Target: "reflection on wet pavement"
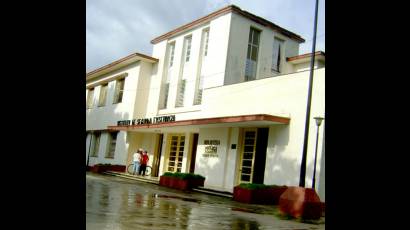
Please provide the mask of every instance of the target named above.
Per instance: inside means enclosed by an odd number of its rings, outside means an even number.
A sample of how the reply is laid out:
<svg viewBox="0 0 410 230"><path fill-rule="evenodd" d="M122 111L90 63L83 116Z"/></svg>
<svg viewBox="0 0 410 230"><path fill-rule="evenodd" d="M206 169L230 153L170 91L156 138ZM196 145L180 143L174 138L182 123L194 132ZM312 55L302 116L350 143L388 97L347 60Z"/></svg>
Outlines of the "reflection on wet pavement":
<svg viewBox="0 0 410 230"><path fill-rule="evenodd" d="M276 210L276 206L254 205L241 204L228 198L214 196L193 192L184 192L161 187L156 185L127 180L114 177L91 174L86 174L86 209L87 229L92 230L117 229L121 230L136 229L246 229L324 229L324 225L305 224L293 221L282 220L272 215Z"/></svg>

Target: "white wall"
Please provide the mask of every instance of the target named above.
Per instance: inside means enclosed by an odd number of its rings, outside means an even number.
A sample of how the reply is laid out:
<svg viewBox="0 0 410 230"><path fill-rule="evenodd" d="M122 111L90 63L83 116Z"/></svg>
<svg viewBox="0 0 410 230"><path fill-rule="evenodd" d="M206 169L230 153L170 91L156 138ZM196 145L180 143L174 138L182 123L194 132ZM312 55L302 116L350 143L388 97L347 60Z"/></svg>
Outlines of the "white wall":
<svg viewBox="0 0 410 230"><path fill-rule="evenodd" d="M282 59L282 74L291 72L291 64L286 62L286 57L289 57L298 55L299 43L286 37L279 33L257 23L236 14L232 14L229 42L228 58L226 64L226 68L225 85L233 84L244 81L246 59L249 36L249 32L251 27L261 30L260 38L256 78L260 79L277 75L277 73L271 72L273 47L273 41L275 36L284 40L285 41L284 46L285 53Z"/></svg>
<svg viewBox="0 0 410 230"><path fill-rule="evenodd" d="M95 87L94 96L94 105L92 109L86 109L86 130L99 130L106 129L110 125L116 125L118 120L132 119L137 91L140 68L138 62L118 70L102 76L97 79L87 83L87 86L96 84L99 86ZM128 73L128 75L125 79L124 88L123 99L121 103L113 104L116 80L113 77L117 76L124 73ZM105 81L109 81L108 85L106 106L98 107L98 99L100 91L100 83Z"/></svg>
<svg viewBox="0 0 410 230"><path fill-rule="evenodd" d="M155 44L153 48L153 57L160 59L158 66L158 70L155 77L152 77L151 88L158 89L150 93L148 114L154 114L157 112L151 104L155 104L156 108L158 108L159 89L164 81L167 74L170 80L170 91L169 89L167 108L171 110L175 108L175 104L177 93L179 79L186 79L187 83L185 88L184 107L193 107L196 78L199 70L197 66L201 57L200 51L200 47L203 29L209 27L208 56L202 60L202 73L204 76L203 84L205 88L219 86L223 85L229 35L230 19L230 14L226 14L215 19L210 22L196 27L177 36ZM167 44L175 42L174 62L172 69L168 72L167 55L166 51ZM192 35L190 62L185 63L184 42L184 37Z"/></svg>
<svg viewBox="0 0 410 230"><path fill-rule="evenodd" d="M151 63L144 62L140 62L140 70L138 79L136 95L134 101L134 105L133 118L142 118L146 117L148 104L147 105L148 101L147 99L149 96L151 84L150 85L153 67Z"/></svg>
<svg viewBox="0 0 410 230"><path fill-rule="evenodd" d="M204 186L210 188L216 188L220 189L224 187L224 180L228 148L229 134L229 128L210 128L208 129L200 129L196 157L195 174L199 174L206 177ZM220 140L220 145L217 146L217 151L218 157L204 157L205 149L204 140Z"/></svg>
<svg viewBox="0 0 410 230"><path fill-rule="evenodd" d="M224 176L225 174L224 181L224 190L226 191L233 192L233 188L236 184L236 179L237 167L239 163L239 155L238 151L240 146L239 133L239 128L235 127L236 128L230 128L230 139L228 144L227 145L227 158L226 162ZM231 144L236 144L236 149L231 149Z"/></svg>

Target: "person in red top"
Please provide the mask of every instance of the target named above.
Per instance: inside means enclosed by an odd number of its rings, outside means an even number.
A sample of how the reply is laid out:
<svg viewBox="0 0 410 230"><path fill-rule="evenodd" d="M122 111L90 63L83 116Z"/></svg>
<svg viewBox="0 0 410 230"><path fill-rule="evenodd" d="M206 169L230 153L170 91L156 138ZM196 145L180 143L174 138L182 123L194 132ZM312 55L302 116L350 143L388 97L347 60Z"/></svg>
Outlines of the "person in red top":
<svg viewBox="0 0 410 230"><path fill-rule="evenodd" d="M146 167L149 160L149 159L146 149L145 151L144 149L143 154L141 158L139 170L139 174L140 176L142 171L143 174L141 175L145 176Z"/></svg>

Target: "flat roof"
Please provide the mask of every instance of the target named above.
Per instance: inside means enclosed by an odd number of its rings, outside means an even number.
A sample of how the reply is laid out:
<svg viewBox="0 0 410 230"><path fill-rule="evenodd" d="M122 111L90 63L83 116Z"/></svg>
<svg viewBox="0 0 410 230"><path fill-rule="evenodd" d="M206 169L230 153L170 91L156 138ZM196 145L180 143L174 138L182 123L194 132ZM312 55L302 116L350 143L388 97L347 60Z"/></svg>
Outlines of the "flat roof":
<svg viewBox="0 0 410 230"><path fill-rule="evenodd" d="M177 28L171 31L157 37L151 40L152 45L167 39L175 35L179 34L200 24L205 23L219 16L229 13L234 12L262 25L272 29L281 33L301 43L306 42L301 36L296 34L277 25L263 18L241 9L235 5L230 5L205 16Z"/></svg>
<svg viewBox="0 0 410 230"><path fill-rule="evenodd" d="M152 57L144 54L138 53L132 53L132 54L101 67L89 72L90 73L86 73L86 78L87 80L98 76L109 72L124 66L135 61L142 60L152 63L158 62L158 59Z"/></svg>
<svg viewBox="0 0 410 230"><path fill-rule="evenodd" d="M254 114L250 115L245 115L222 117L204 118L198 119L184 120L171 122L152 124L142 124L118 126L108 126L108 130L117 130L117 131L121 130L123 131L139 129L151 129L171 127L180 126L205 125L218 124L237 123L244 122L269 122L277 124L289 124L291 118L270 115L264 114Z"/></svg>

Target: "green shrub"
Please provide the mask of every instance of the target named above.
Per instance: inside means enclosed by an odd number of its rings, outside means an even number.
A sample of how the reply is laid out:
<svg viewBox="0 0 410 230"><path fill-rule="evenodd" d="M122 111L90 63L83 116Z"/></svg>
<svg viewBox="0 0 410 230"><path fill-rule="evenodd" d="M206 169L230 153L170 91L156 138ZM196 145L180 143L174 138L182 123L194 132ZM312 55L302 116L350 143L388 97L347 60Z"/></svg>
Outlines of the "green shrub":
<svg viewBox="0 0 410 230"><path fill-rule="evenodd" d="M274 188L282 187L283 186L275 185L268 185L262 184L246 183L242 183L238 186L241 188L252 190L257 189Z"/></svg>
<svg viewBox="0 0 410 230"><path fill-rule="evenodd" d="M206 178L202 176L202 175L190 173L184 173L176 172L174 173L170 172L166 172L162 175L165 176L172 177L176 177L182 179L204 179Z"/></svg>

